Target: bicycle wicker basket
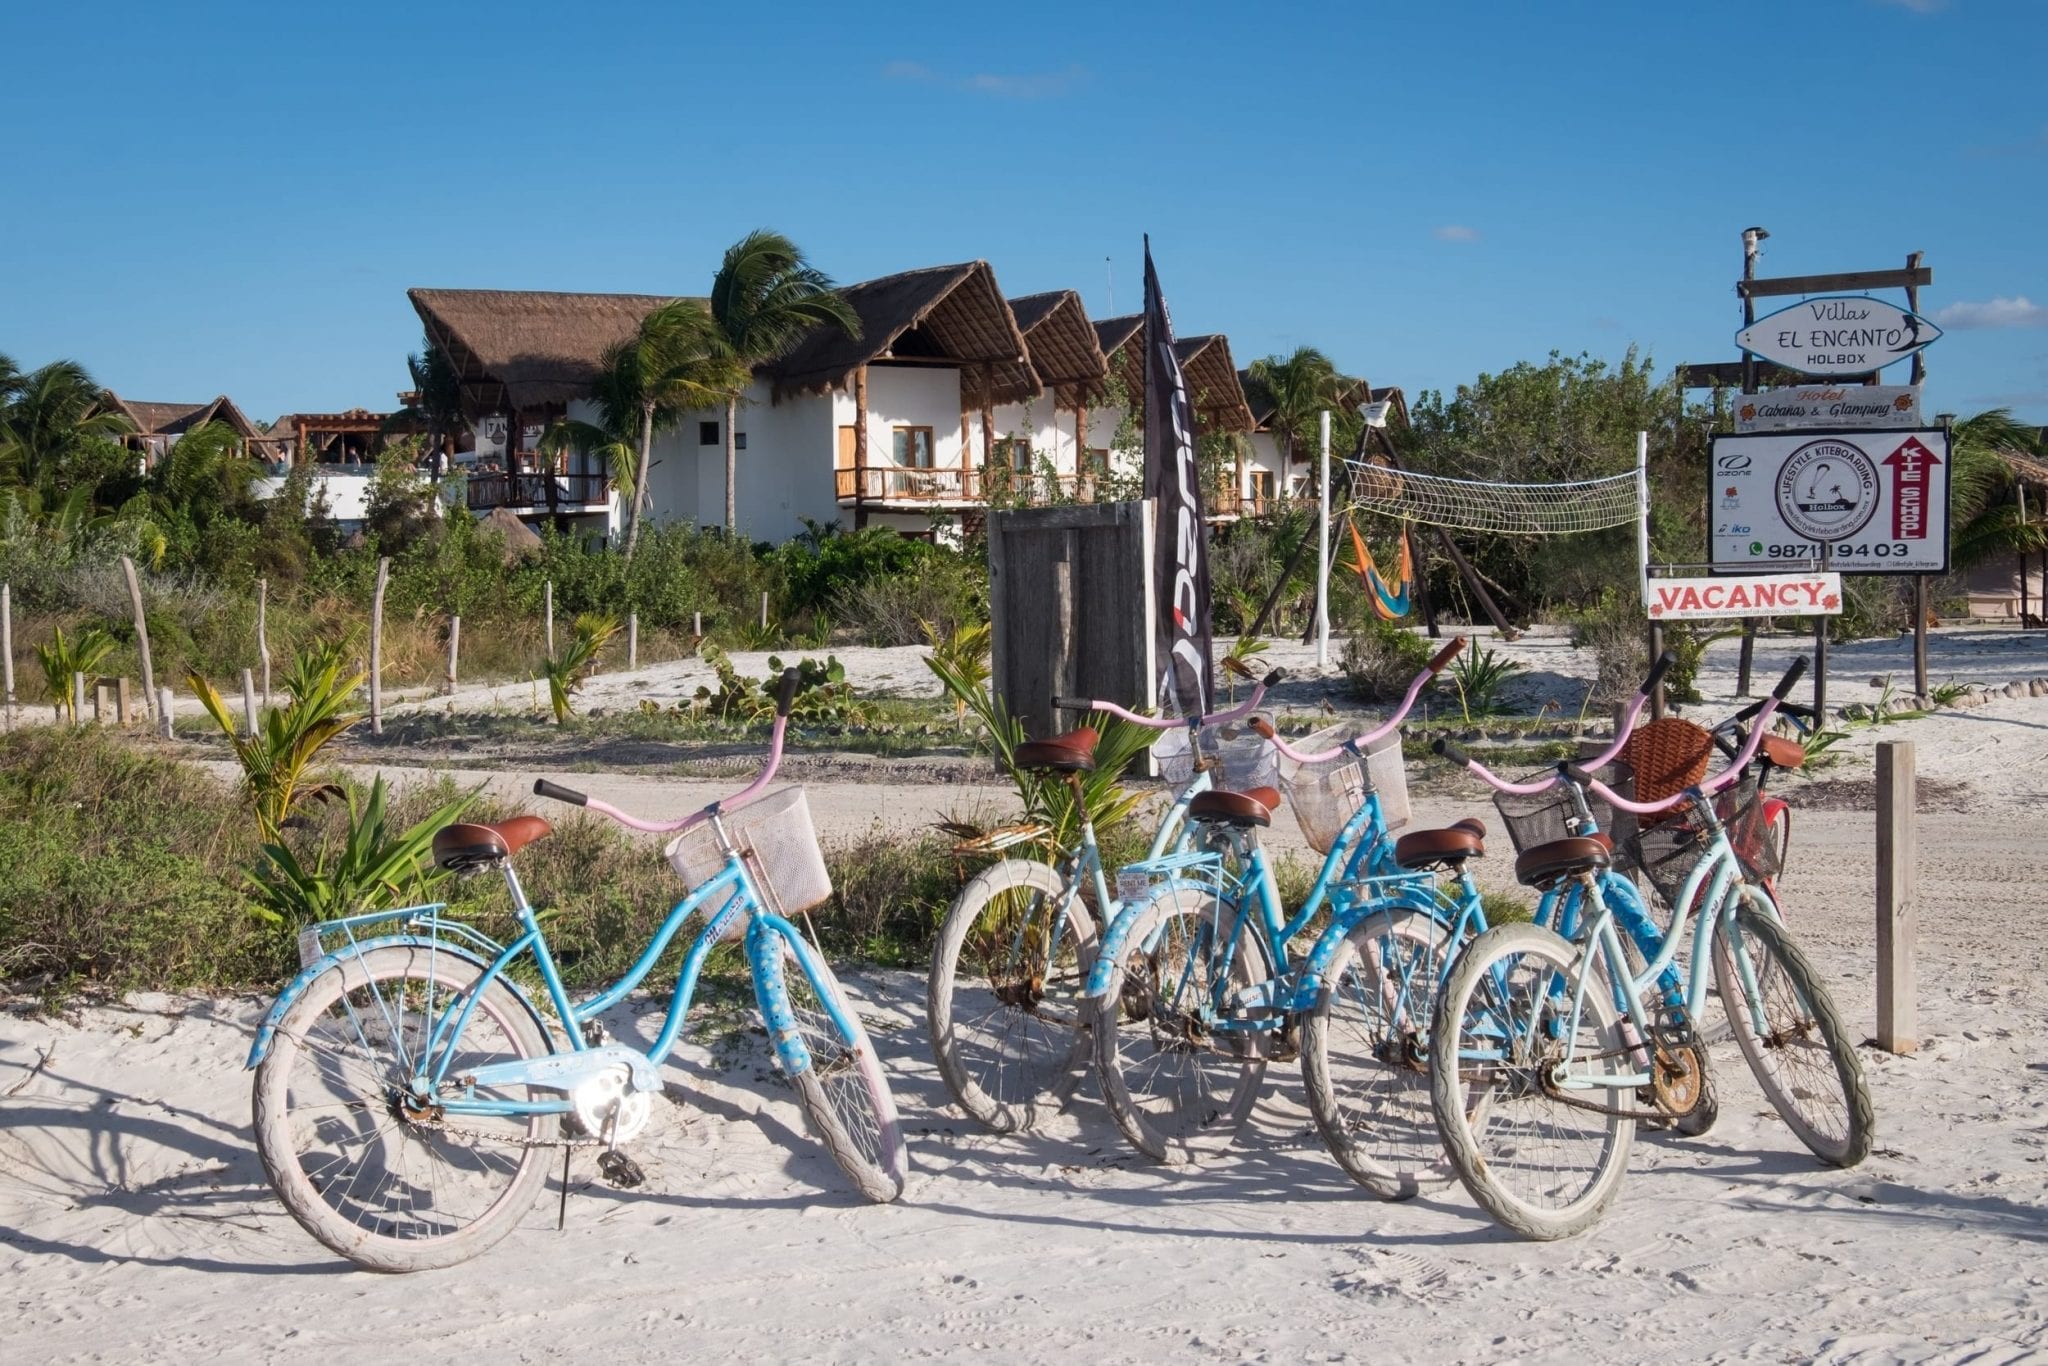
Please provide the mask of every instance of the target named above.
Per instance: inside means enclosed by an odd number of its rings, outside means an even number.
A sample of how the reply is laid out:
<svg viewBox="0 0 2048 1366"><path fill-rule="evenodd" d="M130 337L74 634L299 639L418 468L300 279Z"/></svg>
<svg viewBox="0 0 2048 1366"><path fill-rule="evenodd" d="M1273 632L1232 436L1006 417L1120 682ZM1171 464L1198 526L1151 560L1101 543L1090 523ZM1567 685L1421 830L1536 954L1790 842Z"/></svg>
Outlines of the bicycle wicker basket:
<svg viewBox="0 0 2048 1366"><path fill-rule="evenodd" d="M767 909L787 918L830 899L833 889L812 822L804 788L795 786L779 790L719 819L733 847L739 853ZM712 879L725 867L726 858L708 821L676 837L663 850L672 867L693 890ZM719 908L707 905L705 914L715 914Z"/></svg>
<svg viewBox="0 0 2048 1366"><path fill-rule="evenodd" d="M1691 803L1686 803L1665 819L1641 826L1625 844L1627 854L1669 908L1676 910L1688 877L1710 850L1710 834ZM1753 777L1747 775L1714 797L1714 808L1741 863L1752 877L1775 876L1779 870L1776 847L1763 824L1758 786Z"/></svg>
<svg viewBox="0 0 2048 1366"><path fill-rule="evenodd" d="M1363 759L1347 751L1334 759L1319 763L1298 763L1282 756L1279 764L1281 785L1306 840L1316 852L1327 854L1343 828L1369 795L1377 793L1386 830L1393 831L1404 827L1412 816L1398 729L1367 746ZM1338 724L1291 744L1298 750L1319 752L1334 748L1361 733L1355 724Z"/></svg>
<svg viewBox="0 0 2048 1366"><path fill-rule="evenodd" d="M1251 727L1232 724L1201 727L1198 738L1202 760L1210 766L1212 788L1240 793L1252 787L1277 785L1277 753ZM1175 788L1183 787L1195 776L1195 751L1185 725L1164 732L1151 748L1163 779Z"/></svg>
<svg viewBox="0 0 2048 1366"><path fill-rule="evenodd" d="M1534 847L1575 836L1568 822L1577 815L1569 785L1561 783L1535 796L1496 792L1493 802L1518 854ZM1633 817L1614 809L1609 803L1588 791L1586 798L1588 810L1601 832L1612 838L1624 865L1628 862L1627 851L1635 831ZM1633 794L1633 773L1625 763L1615 762L1593 771L1593 776L1625 798ZM1528 784L1557 775L1554 765L1514 780L1519 784Z"/></svg>

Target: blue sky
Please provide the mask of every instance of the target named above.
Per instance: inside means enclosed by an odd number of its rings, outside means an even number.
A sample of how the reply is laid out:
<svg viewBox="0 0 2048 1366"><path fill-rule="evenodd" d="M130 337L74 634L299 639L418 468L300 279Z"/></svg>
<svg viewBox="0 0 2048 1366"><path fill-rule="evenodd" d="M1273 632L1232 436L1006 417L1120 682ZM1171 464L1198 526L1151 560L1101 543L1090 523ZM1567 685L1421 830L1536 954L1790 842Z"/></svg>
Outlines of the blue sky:
<svg viewBox="0 0 2048 1366"><path fill-rule="evenodd" d="M1149 231L1179 332L1227 331L1239 361L1310 342L1377 384L1440 388L1556 349L1617 357L1633 342L1668 364L1734 358L1741 228L1767 226L1765 274L1891 267L1921 249L1936 275L1921 305L1950 329L1929 354L1929 412L2006 405L2048 423L2048 10L2042 0L1819 0L1722 15L1701 5L1599 3L834 5L549 4L104 5L14 7L0 23L7 193L0 200L0 348L25 366L72 356L125 395L160 401L231 395L254 416L391 404L420 331L403 291L413 285L701 293L724 246L757 225L786 230L841 281L983 256L1011 294L1075 286L1098 317L1139 305L1140 234Z"/></svg>

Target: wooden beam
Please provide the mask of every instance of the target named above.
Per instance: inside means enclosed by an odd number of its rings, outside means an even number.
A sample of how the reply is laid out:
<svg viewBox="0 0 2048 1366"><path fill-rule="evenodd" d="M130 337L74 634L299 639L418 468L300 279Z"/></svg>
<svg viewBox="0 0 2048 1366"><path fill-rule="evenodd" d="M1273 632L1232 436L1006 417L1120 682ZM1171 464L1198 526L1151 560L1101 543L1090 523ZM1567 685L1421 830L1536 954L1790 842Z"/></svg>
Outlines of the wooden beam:
<svg viewBox="0 0 2048 1366"><path fill-rule="evenodd" d="M1678 366L1680 383L1685 389L1724 388L1742 389L1745 385L1745 361L1735 361ZM1822 379L1761 360L1755 362L1755 382L1760 385L1785 386L1799 385L1872 383L1877 381L1877 372L1844 378Z"/></svg>
<svg viewBox="0 0 2048 1366"><path fill-rule="evenodd" d="M1917 980L1915 954L1917 911L1916 769L1914 744L1910 741L1887 741L1877 745L1876 805L1877 939L1877 1046L1894 1054L1909 1054L1917 1050Z"/></svg>
<svg viewBox="0 0 2048 1366"><path fill-rule="evenodd" d="M1915 266L1901 269L1839 273L1739 281L1736 288L1740 297L1750 298L1924 286L1932 283L1931 268Z"/></svg>

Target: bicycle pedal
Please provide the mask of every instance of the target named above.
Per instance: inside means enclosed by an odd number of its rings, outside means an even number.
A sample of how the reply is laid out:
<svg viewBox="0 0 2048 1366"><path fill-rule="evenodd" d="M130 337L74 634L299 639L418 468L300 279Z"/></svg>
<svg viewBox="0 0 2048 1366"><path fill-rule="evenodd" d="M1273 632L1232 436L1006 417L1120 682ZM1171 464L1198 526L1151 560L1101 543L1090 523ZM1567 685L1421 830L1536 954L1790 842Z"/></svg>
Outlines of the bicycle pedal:
<svg viewBox="0 0 2048 1366"><path fill-rule="evenodd" d="M645 1182L645 1173L637 1163L623 1152L609 1148L598 1155L598 1165L603 1179L616 1188L627 1189L638 1187Z"/></svg>

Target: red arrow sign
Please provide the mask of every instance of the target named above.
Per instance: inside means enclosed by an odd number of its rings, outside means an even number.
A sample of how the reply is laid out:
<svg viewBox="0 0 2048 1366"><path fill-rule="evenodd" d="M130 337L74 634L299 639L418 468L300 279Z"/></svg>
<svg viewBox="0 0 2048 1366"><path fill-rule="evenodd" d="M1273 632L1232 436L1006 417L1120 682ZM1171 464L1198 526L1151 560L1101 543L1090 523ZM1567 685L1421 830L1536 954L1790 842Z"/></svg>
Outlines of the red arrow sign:
<svg viewBox="0 0 2048 1366"><path fill-rule="evenodd" d="M1931 468L1942 461L1916 437L1909 437L1900 447L1879 463L1892 468L1892 540L1925 539L1928 533L1927 499Z"/></svg>

